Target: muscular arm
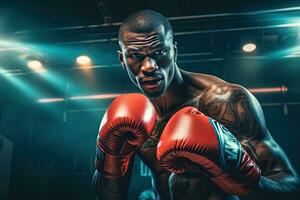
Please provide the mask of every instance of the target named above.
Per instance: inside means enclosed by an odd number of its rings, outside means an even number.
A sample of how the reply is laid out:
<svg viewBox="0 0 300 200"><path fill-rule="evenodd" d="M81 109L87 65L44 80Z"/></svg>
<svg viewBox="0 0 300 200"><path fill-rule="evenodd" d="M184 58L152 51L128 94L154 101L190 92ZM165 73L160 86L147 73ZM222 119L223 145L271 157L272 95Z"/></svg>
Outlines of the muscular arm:
<svg viewBox="0 0 300 200"><path fill-rule="evenodd" d="M257 189L245 198L250 199L279 199L294 198L299 189L299 180L298 175L293 168L284 152L271 136L266 126L262 109L255 97L245 89L237 85L233 85L225 83L220 85L213 85L201 98L199 109L224 125L237 137L243 146L251 156L254 161L258 164L262 171L262 175Z"/></svg>
<svg viewBox="0 0 300 200"><path fill-rule="evenodd" d="M96 169L93 177L92 184L93 188L96 193L97 197L98 200L123 200L127 199L130 182L133 166L133 161L132 159L129 168L127 172L124 176L114 179L108 178L100 174L101 173L97 170ZM97 169L97 163L100 161L99 156L101 156L101 152L98 149L98 147L96 147L96 156L95 160L96 166Z"/></svg>
<svg viewBox="0 0 300 200"><path fill-rule="evenodd" d="M252 143L257 143L252 145L250 141L248 145L248 149L253 152L252 154L262 171L263 176L261 178L257 190L252 192L246 199L259 199L267 198L278 199L296 199L299 194L299 179L298 175L289 162L288 158L284 152L280 147L274 140L268 132L267 136L259 141Z"/></svg>

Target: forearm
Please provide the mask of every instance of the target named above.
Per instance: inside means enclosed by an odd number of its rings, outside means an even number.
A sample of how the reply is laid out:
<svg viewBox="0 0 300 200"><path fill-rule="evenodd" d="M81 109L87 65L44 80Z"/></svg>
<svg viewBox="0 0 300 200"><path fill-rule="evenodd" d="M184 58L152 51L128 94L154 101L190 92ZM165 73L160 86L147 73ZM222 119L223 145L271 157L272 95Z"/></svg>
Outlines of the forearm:
<svg viewBox="0 0 300 200"><path fill-rule="evenodd" d="M129 186L129 180L128 173L126 176L115 179L108 178L103 176L96 170L93 179L93 186L98 198L101 200L123 200L127 199Z"/></svg>
<svg viewBox="0 0 300 200"><path fill-rule="evenodd" d="M262 176L260 179L259 183L258 188L251 192L251 194L245 196L241 199L258 200L264 200L268 199L277 200L284 200L289 199L291 200L300 198L299 197L300 187L299 178L296 176L286 176L283 178L275 178L277 179Z"/></svg>

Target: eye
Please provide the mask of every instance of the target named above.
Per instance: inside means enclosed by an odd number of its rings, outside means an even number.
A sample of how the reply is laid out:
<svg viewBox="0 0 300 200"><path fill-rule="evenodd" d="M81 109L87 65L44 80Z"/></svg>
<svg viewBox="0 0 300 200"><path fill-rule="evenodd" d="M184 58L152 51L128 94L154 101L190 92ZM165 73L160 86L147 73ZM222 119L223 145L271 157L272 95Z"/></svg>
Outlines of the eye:
<svg viewBox="0 0 300 200"><path fill-rule="evenodd" d="M154 52L155 55L159 55L166 56L168 54L168 50L164 49L159 50Z"/></svg>
<svg viewBox="0 0 300 200"><path fill-rule="evenodd" d="M135 60L142 60L144 56L142 54L138 53L131 53L127 56Z"/></svg>

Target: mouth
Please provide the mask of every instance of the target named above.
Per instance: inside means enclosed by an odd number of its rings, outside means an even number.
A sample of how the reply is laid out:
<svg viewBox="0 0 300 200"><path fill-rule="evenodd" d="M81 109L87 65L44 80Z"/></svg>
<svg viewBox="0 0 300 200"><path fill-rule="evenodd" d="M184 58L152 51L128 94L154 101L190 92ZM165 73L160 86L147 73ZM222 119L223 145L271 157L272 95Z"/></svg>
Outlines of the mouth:
<svg viewBox="0 0 300 200"><path fill-rule="evenodd" d="M148 78L144 78L141 83L142 83L143 86L148 89L152 89L156 88L161 85L161 84L163 80L163 78L159 77L150 77Z"/></svg>

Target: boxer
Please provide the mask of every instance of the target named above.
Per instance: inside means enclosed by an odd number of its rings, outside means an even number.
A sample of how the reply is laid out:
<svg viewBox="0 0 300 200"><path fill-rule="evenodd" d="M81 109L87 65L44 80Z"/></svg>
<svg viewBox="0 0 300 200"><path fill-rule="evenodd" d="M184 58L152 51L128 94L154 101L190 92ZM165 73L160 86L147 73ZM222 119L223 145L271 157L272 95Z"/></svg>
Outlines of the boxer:
<svg viewBox="0 0 300 200"><path fill-rule="evenodd" d="M136 94L122 96L108 108L100 127L97 141L96 170L94 175L93 184L100 199L127 199L128 190L132 169L133 154L137 154L152 172L152 183L158 199L190 200L259 199L295 199L299 189L299 177L286 155L268 131L260 104L253 95L240 85L232 84L213 76L205 74L188 72L179 68L176 61L178 52L176 44L173 40L173 31L167 19L159 13L149 10L142 10L131 15L124 21L119 30L119 41L120 49L118 53L120 62L131 80L147 98ZM140 100L132 102L135 97ZM119 114L123 120L118 119Z"/></svg>

